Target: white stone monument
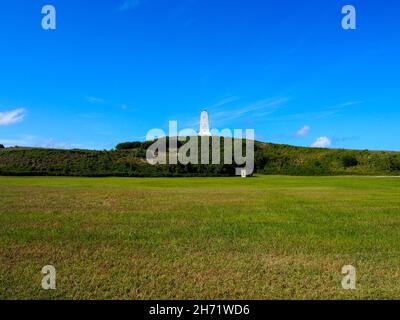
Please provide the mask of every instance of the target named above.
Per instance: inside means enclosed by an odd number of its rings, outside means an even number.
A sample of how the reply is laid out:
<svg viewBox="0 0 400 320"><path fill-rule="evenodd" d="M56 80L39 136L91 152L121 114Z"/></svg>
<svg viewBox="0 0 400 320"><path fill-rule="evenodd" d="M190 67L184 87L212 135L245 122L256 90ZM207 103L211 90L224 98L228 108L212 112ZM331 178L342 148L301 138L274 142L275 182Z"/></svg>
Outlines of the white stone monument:
<svg viewBox="0 0 400 320"><path fill-rule="evenodd" d="M199 136L211 136L209 119L209 115L207 111L203 111L201 114L200 123L200 129Z"/></svg>

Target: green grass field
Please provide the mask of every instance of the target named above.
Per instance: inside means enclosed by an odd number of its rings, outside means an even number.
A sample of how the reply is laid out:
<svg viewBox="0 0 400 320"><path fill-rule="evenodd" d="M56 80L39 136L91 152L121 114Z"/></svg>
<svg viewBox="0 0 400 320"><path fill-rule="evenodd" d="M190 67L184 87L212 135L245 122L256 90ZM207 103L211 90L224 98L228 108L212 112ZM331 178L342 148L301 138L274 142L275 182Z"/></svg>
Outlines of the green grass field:
<svg viewBox="0 0 400 320"><path fill-rule="evenodd" d="M400 178L344 177L295 177L259 176L247 179L235 178L52 178L0 177L0 299L381 299L400 299ZM57 290L47 292L41 288L41 267L51 264L57 268ZM341 284L341 267L349 264L357 267L357 289L352 291L343 290Z"/></svg>

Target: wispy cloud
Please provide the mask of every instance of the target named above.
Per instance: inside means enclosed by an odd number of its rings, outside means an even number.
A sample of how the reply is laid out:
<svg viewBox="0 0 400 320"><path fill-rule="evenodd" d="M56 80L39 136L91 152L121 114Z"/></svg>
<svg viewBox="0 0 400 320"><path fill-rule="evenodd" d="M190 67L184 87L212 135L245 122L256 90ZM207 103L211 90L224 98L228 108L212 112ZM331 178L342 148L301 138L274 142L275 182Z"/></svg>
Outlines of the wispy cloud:
<svg viewBox="0 0 400 320"><path fill-rule="evenodd" d="M0 138L0 144L2 144L6 146L22 146L29 145L26 142L26 140L20 139L6 139Z"/></svg>
<svg viewBox="0 0 400 320"><path fill-rule="evenodd" d="M19 135L14 137L8 138L1 137L0 139L0 143L5 145L8 146L31 146L35 142L36 138L34 135L30 135L24 134L23 135Z"/></svg>
<svg viewBox="0 0 400 320"><path fill-rule="evenodd" d="M298 137L299 138L307 136L311 129L311 127L307 125L306 125L301 128L301 129L296 132L295 137Z"/></svg>
<svg viewBox="0 0 400 320"><path fill-rule="evenodd" d="M110 102L102 98L93 96L86 96L85 99L88 102L94 104L103 105L107 105L124 110L128 110L129 108L130 107L126 104L118 104Z"/></svg>
<svg viewBox="0 0 400 320"><path fill-rule="evenodd" d="M11 138L0 138L0 143L10 147L16 146L27 147L49 148L58 149L66 149L79 148L82 146L75 144L59 141L53 138L47 138L39 137L34 135L24 134L26 135L21 135Z"/></svg>
<svg viewBox="0 0 400 320"><path fill-rule="evenodd" d="M326 108L326 110L316 114L316 118L323 118L331 116L336 114L340 112L349 107L361 104L362 103L364 103L361 101L350 101Z"/></svg>
<svg viewBox="0 0 400 320"><path fill-rule="evenodd" d="M38 147L53 149L68 149L79 148L79 145L67 143L65 142L60 142L52 138L48 139L46 139L42 141L39 142Z"/></svg>
<svg viewBox="0 0 400 320"><path fill-rule="evenodd" d="M14 124L22 121L24 118L26 114L26 110L23 108L19 108L11 111L1 112L0 113L0 126L4 126Z"/></svg>
<svg viewBox="0 0 400 320"><path fill-rule="evenodd" d="M195 127L199 125L200 121L200 111L204 110L207 110L212 116L214 119L214 115L221 110L224 109L223 107L228 105L238 100L239 100L239 98L235 96L230 96L219 100L211 105L201 107L203 108L199 109L199 113L198 115L194 115L180 120L179 122L181 126L191 127ZM178 118L180 117L176 117L174 118Z"/></svg>
<svg viewBox="0 0 400 320"><path fill-rule="evenodd" d="M325 136L323 136L318 138L317 138L315 142L311 145L311 147L318 148L329 148L332 144L332 143L331 139Z"/></svg>
<svg viewBox="0 0 400 320"><path fill-rule="evenodd" d="M348 108L359 105L363 103L363 101L350 101L339 104L323 108L317 111L307 112L296 113L282 114L276 117L270 117L267 121L290 121L297 120L295 121L303 120L307 121L314 120L318 120L328 118L340 113L344 111Z"/></svg>
<svg viewBox="0 0 400 320"><path fill-rule="evenodd" d="M281 107L288 99L286 98L280 98L276 99L265 99L236 108L225 109L214 114L212 116L215 122L220 123L224 123L235 120L245 118L243 117L260 119L258 118L264 117L272 113L277 109Z"/></svg>
<svg viewBox="0 0 400 320"><path fill-rule="evenodd" d="M87 96L86 95L85 100L91 103L100 104L106 104L107 102L107 101L101 98L92 96Z"/></svg>
<svg viewBox="0 0 400 320"><path fill-rule="evenodd" d="M132 9L136 7L140 4L140 1L138 0L126 0L116 9L119 11L126 11Z"/></svg>
<svg viewBox="0 0 400 320"><path fill-rule="evenodd" d="M351 141L357 140L361 137L355 136L350 136L348 137L333 137L332 140L334 144L339 143Z"/></svg>
<svg viewBox="0 0 400 320"><path fill-rule="evenodd" d="M223 98L223 99L205 108L207 110L212 111L216 109L218 109L226 105L236 101L240 99L239 98L235 96L231 96L229 97Z"/></svg>
<svg viewBox="0 0 400 320"><path fill-rule="evenodd" d="M275 111L283 105L288 100L287 98L265 99L246 104L245 103L241 103L239 98L235 96L231 96L223 99L207 107L199 108L198 110L198 114L188 117L184 117L174 116L173 118L179 120L179 126L191 128L197 128L200 122L200 111L205 109L209 112L210 116L211 127L215 129L217 128L222 129L222 126L229 125L234 125L235 121L240 120L243 125L246 123L262 119Z"/></svg>

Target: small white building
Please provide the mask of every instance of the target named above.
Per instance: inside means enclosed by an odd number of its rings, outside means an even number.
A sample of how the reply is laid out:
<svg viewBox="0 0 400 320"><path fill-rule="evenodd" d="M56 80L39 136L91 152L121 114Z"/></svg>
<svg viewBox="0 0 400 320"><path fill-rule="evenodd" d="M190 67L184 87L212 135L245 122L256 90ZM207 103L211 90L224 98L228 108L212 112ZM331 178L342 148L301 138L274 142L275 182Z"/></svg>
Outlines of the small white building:
<svg viewBox="0 0 400 320"><path fill-rule="evenodd" d="M200 123L200 127L199 136L211 136L210 128L209 115L207 111L203 111L202 113L201 111Z"/></svg>

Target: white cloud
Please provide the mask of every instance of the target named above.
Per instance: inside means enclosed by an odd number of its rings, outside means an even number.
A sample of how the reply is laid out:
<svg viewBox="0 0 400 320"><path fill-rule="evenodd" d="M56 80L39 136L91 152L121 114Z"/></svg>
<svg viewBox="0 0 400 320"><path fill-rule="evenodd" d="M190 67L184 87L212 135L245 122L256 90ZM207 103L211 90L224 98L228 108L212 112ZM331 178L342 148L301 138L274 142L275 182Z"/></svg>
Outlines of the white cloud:
<svg viewBox="0 0 400 320"><path fill-rule="evenodd" d="M311 145L311 147L320 148L328 148L330 147L332 143L331 139L325 136L323 136L318 138L317 138L315 142Z"/></svg>
<svg viewBox="0 0 400 320"><path fill-rule="evenodd" d="M3 144L7 146L28 146L32 144L35 141L36 137L32 135L20 135L16 137L8 138L0 137L0 144Z"/></svg>
<svg viewBox="0 0 400 320"><path fill-rule="evenodd" d="M82 146L78 144L69 143L56 140L52 138L48 139L33 135L26 134L10 138L4 138L0 137L0 144L10 147L16 146L25 147L51 148L56 149L64 149L81 148Z"/></svg>
<svg viewBox="0 0 400 320"><path fill-rule="evenodd" d="M237 101L239 98L235 96L231 96L223 99L212 105L205 108L205 110L210 110L212 111L217 109L223 106L233 102Z"/></svg>
<svg viewBox="0 0 400 320"><path fill-rule="evenodd" d="M86 96L85 98L88 102L92 103L101 104L106 104L107 102L107 101L101 98L90 96Z"/></svg>
<svg viewBox="0 0 400 320"><path fill-rule="evenodd" d="M124 11L132 9L136 7L140 4L139 0L125 0L121 6L119 7L118 8L119 11Z"/></svg>
<svg viewBox="0 0 400 320"><path fill-rule="evenodd" d="M307 136L311 129L311 127L307 125L305 125L305 126L296 132L295 136L301 138L299 137L303 137Z"/></svg>
<svg viewBox="0 0 400 320"><path fill-rule="evenodd" d="M22 108L17 108L19 109L11 110L13 111L0 112L0 126L3 125L3 126L8 125L14 124L22 121L25 116L26 112L26 110Z"/></svg>
<svg viewBox="0 0 400 320"><path fill-rule="evenodd" d="M128 110L129 108L127 104L118 104L111 102L99 97L91 96L85 96L85 100L90 103L98 105L106 105L110 106L124 110Z"/></svg>
<svg viewBox="0 0 400 320"><path fill-rule="evenodd" d="M266 120L275 122L280 121L303 120L308 121L311 119L319 120L320 119L328 118L341 113L345 111L350 108L354 107L363 103L362 101L348 101L337 105L325 108L311 112L296 113L284 114L278 117L270 117Z"/></svg>
<svg viewBox="0 0 400 320"><path fill-rule="evenodd" d="M257 101L257 102L245 105L240 108L236 109L228 108L224 110L210 114L215 123L221 124L238 119L243 119L244 117L251 118L255 119L264 117L269 115L279 108L285 103L287 102L288 98L279 98L275 99L266 99Z"/></svg>
<svg viewBox="0 0 400 320"><path fill-rule="evenodd" d="M6 139L0 138L0 144L2 144L8 146L15 146L26 145L26 141L25 140L13 139Z"/></svg>
<svg viewBox="0 0 400 320"><path fill-rule="evenodd" d="M74 145L68 143L62 142L57 141L52 138L51 138L39 142L37 145L39 147L53 149L70 149L74 148Z"/></svg>
<svg viewBox="0 0 400 320"><path fill-rule="evenodd" d="M199 111L204 109L208 111L210 115L210 121L213 128L221 127L227 124L232 124L232 122L237 120L262 119L279 109L282 105L288 101L288 98L264 99L248 104L240 104L240 98L233 96L232 97L228 97L206 108L198 109ZM200 119L199 114L192 117L180 119L178 115L173 118L178 118L180 126L195 127L197 128Z"/></svg>

